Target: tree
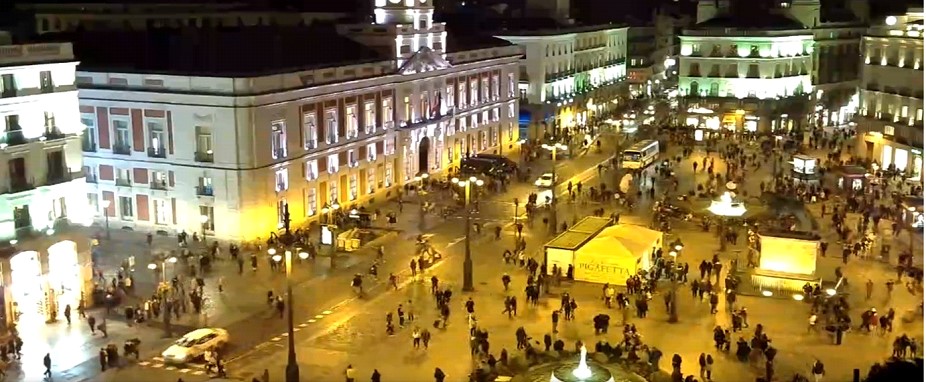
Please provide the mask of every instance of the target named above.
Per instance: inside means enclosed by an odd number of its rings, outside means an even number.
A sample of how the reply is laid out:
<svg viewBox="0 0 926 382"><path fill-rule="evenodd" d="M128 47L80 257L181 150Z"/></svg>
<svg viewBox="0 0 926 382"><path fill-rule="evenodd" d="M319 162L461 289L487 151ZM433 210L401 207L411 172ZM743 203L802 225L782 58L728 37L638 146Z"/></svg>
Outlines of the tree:
<svg viewBox="0 0 926 382"><path fill-rule="evenodd" d="M866 382L882 382L911 381L922 380L924 373L923 358L917 358L912 362L896 359L892 359L882 364L876 364L872 366L867 377L863 380Z"/></svg>

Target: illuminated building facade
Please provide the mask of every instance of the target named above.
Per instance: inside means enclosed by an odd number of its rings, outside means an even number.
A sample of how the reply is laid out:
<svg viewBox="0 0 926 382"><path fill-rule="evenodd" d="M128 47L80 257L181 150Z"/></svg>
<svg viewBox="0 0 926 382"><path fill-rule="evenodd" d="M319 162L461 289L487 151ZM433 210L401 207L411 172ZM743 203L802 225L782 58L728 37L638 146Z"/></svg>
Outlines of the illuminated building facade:
<svg viewBox="0 0 926 382"><path fill-rule="evenodd" d="M898 170L904 173L907 177L923 181L923 107L924 102L923 79L924 52L923 47L923 11L919 9L902 15L888 17L871 27L863 39L862 48L863 52L862 79L860 85L860 109L857 117L858 155L873 161L881 168Z"/></svg>
<svg viewBox="0 0 926 382"><path fill-rule="evenodd" d="M744 16L746 9L722 2L702 1L698 10L698 23L680 36L679 77L679 123L711 130L758 132L788 132L800 123L813 89L811 75L814 65L813 34L799 22L783 14L767 13L758 19Z"/></svg>
<svg viewBox="0 0 926 382"><path fill-rule="evenodd" d="M86 152L86 169L95 181L89 191L98 213L107 213L113 229L177 232L202 232L222 238L249 239L264 237L282 226L284 207L288 207L294 226L317 221L325 205L361 206L395 196L401 187L421 173L443 173L466 155L484 152L504 154L517 149L517 65L521 49L499 39L476 47L443 32L444 24L432 22L430 1L376 3L375 14L379 23L342 25L329 29L249 28L210 36L219 50L250 51L255 60L246 60L235 54L230 63L245 67L215 68L202 63L224 62L221 57L190 57L191 67L177 63L140 72L108 69L106 60L98 67L87 65L77 74L81 88L81 115L89 126L95 150ZM269 62L282 65L268 73ZM279 46L265 47L269 38Z"/></svg>
<svg viewBox="0 0 926 382"><path fill-rule="evenodd" d="M16 239L18 235L33 232L48 232L62 222L87 224L88 207L82 170L81 134L84 129L78 114L78 93L75 84L75 69L78 63L74 57L71 45L66 43L13 45L9 34L0 34L0 141L0 216L0 242Z"/></svg>
<svg viewBox="0 0 926 382"><path fill-rule="evenodd" d="M525 138L536 139L542 138L545 133L556 134L560 129L584 126L590 117L614 109L625 91L624 81L627 74L626 60L628 27L604 26L570 27L539 29L507 30L496 36L522 47L525 58L520 62L520 81L518 88L523 115L520 121Z"/></svg>

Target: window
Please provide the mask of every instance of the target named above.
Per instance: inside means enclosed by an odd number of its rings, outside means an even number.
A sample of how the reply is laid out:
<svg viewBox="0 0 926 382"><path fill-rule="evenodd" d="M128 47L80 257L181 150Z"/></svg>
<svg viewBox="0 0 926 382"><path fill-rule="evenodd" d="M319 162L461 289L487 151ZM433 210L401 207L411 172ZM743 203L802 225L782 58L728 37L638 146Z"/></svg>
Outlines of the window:
<svg viewBox="0 0 926 382"><path fill-rule="evenodd" d="M385 152L384 155L394 155L395 153L395 143L394 138L390 139L386 139L384 143L384 148Z"/></svg>
<svg viewBox="0 0 926 382"><path fill-rule="evenodd" d="M169 185L168 174L164 171L151 171L151 187L156 189L167 190Z"/></svg>
<svg viewBox="0 0 926 382"><path fill-rule="evenodd" d="M358 185L358 176L356 173L349 175L348 179L349 179L348 183L349 187L349 199L352 201L357 199L359 194Z"/></svg>
<svg viewBox="0 0 926 382"><path fill-rule="evenodd" d="M316 149L318 144L317 139L317 117L315 113L305 113L303 117L303 125L304 147L307 150Z"/></svg>
<svg viewBox="0 0 926 382"><path fill-rule="evenodd" d="M490 98L490 83L489 78L482 78L481 80L482 96L481 101L484 102L488 102Z"/></svg>
<svg viewBox="0 0 926 382"><path fill-rule="evenodd" d="M374 193L376 189L376 185L375 172L373 169L367 169L366 172L366 178L367 190L368 194L372 194Z"/></svg>
<svg viewBox="0 0 926 382"><path fill-rule="evenodd" d="M339 193L338 182L334 181L330 182L328 182L329 188L328 200L327 203L329 204L333 204L339 200Z"/></svg>
<svg viewBox="0 0 926 382"><path fill-rule="evenodd" d="M467 118L463 117L458 119L459 123L459 130L457 131L464 132L467 130Z"/></svg>
<svg viewBox="0 0 926 382"><path fill-rule="evenodd" d="M151 156L158 156L163 157L165 153L165 148L166 136L163 124L161 121L148 121L147 123L149 142L149 150L153 155Z"/></svg>
<svg viewBox="0 0 926 382"><path fill-rule="evenodd" d="M393 102L392 98L384 98L382 101L382 113L383 127L387 129L393 127L393 114L394 116L393 107Z"/></svg>
<svg viewBox="0 0 926 382"><path fill-rule="evenodd" d="M448 108L448 109L453 108L455 104L454 101L454 95L453 86L451 85L447 85L446 90L446 104Z"/></svg>
<svg viewBox="0 0 926 382"><path fill-rule="evenodd" d="M17 91L16 87L15 78L12 74L2 74L0 77L0 97L10 97L15 96Z"/></svg>
<svg viewBox="0 0 926 382"><path fill-rule="evenodd" d="M213 154L213 141L212 130L210 126L195 126L196 140L196 153L195 153L197 161L204 162L212 162Z"/></svg>
<svg viewBox="0 0 926 382"><path fill-rule="evenodd" d="M350 149L352 150L348 150L348 166L352 168L359 166L359 161L357 157L357 153L356 150Z"/></svg>
<svg viewBox="0 0 926 382"><path fill-rule="evenodd" d="M470 127L476 129L474 128L478 128L479 124L479 121L478 114L473 114L471 115L470 120Z"/></svg>
<svg viewBox="0 0 926 382"><path fill-rule="evenodd" d="M54 85L51 71L42 71L39 73L40 77L40 90L44 93L54 92Z"/></svg>
<svg viewBox="0 0 926 382"><path fill-rule="evenodd" d="M919 122L923 120L923 110L922 108L918 108L916 111L916 115L915 119Z"/></svg>
<svg viewBox="0 0 926 382"><path fill-rule="evenodd" d="M277 205L278 224L278 228L282 228L285 226L285 222L288 209L287 203L285 198L278 200Z"/></svg>
<svg viewBox="0 0 926 382"><path fill-rule="evenodd" d="M325 111L325 121L326 125L325 132L326 137L325 138L327 144L333 144L338 142L338 117L336 109L331 108Z"/></svg>
<svg viewBox="0 0 926 382"><path fill-rule="evenodd" d="M276 192L280 192L288 190L288 169L284 168L275 171L275 188Z"/></svg>
<svg viewBox="0 0 926 382"><path fill-rule="evenodd" d="M328 170L329 175L330 174L336 174L338 171L339 167L338 158L338 154L329 155L329 156L327 160Z"/></svg>
<svg viewBox="0 0 926 382"><path fill-rule="evenodd" d="M508 76L508 96L509 98L514 97L515 93L516 86L515 85L514 73L509 73Z"/></svg>
<svg viewBox="0 0 926 382"><path fill-rule="evenodd" d="M205 223L203 223L203 229L210 232L214 232L215 228L214 207L212 206L200 206L199 209L200 216L206 216Z"/></svg>
<svg viewBox="0 0 926 382"><path fill-rule="evenodd" d="M466 105L466 91L465 84L461 82L458 86L458 92L457 107L460 108L464 108Z"/></svg>
<svg viewBox="0 0 926 382"><path fill-rule="evenodd" d="M155 224L164 225L168 224L170 220L170 206L165 199L153 199L154 210Z"/></svg>
<svg viewBox="0 0 926 382"><path fill-rule="evenodd" d="M197 195L206 196L214 196L214 192L212 178L203 176L199 178L197 188Z"/></svg>
<svg viewBox="0 0 926 382"><path fill-rule="evenodd" d="M883 130L884 135L893 136L895 132L894 131L894 127L889 125L884 125L884 132Z"/></svg>
<svg viewBox="0 0 926 382"><path fill-rule="evenodd" d="M281 159L287 157L286 146L286 142L285 121L277 121L271 123L271 146L273 159Z"/></svg>
<svg viewBox="0 0 926 382"><path fill-rule="evenodd" d="M317 179L319 175L318 168L318 160L309 160L305 165L305 176L307 180L311 181Z"/></svg>
<svg viewBox="0 0 926 382"><path fill-rule="evenodd" d="M317 200L317 191L315 187L309 187L306 192L306 216L314 216L317 212L318 201Z"/></svg>
<svg viewBox="0 0 926 382"><path fill-rule="evenodd" d="M82 143L83 151L87 152L91 152L96 151L96 133L95 118L90 115L81 115L81 123L85 128L83 132L82 139Z"/></svg>
<svg viewBox="0 0 926 382"><path fill-rule="evenodd" d="M492 118L491 120L496 122L500 120L500 108L497 107L492 109Z"/></svg>
<svg viewBox="0 0 926 382"><path fill-rule="evenodd" d="M476 79L471 79L470 82L469 104L472 106L476 105L478 102L478 95L479 97L478 88L478 83Z"/></svg>
<svg viewBox="0 0 926 382"><path fill-rule="evenodd" d="M405 115L404 116L404 122L409 123L407 122L411 122L414 118L413 113L413 108L410 102L410 98L406 96L403 100L404 110Z"/></svg>
<svg viewBox="0 0 926 382"><path fill-rule="evenodd" d="M134 217L134 213L133 198L131 197L119 196L119 203L120 217L124 220L132 220Z"/></svg>
<svg viewBox="0 0 926 382"><path fill-rule="evenodd" d="M377 157L376 145L375 143L373 144L368 144L366 149L367 153L367 160L371 162L375 161Z"/></svg>
<svg viewBox="0 0 926 382"><path fill-rule="evenodd" d="M115 184L126 186L131 185L131 170L127 169L116 169Z"/></svg>
<svg viewBox="0 0 926 382"><path fill-rule="evenodd" d="M388 161L385 165L384 170L384 183L385 187L389 187L392 185L393 181L393 163Z"/></svg>
<svg viewBox="0 0 926 382"><path fill-rule="evenodd" d="M370 101L364 104L364 122L365 126L364 128L365 134L373 134L376 129L376 124L375 107L374 103Z"/></svg>
<svg viewBox="0 0 926 382"><path fill-rule="evenodd" d="M100 214L99 203L99 199L98 194L94 193L88 193L87 196L88 203L91 208L92 211L96 214Z"/></svg>
<svg viewBox="0 0 926 382"><path fill-rule="evenodd" d="M114 140L114 146L113 150L116 151L121 149L125 149L127 153L131 141L130 134L129 124L127 120L119 119L114 119L112 122L112 127L113 125L115 135Z"/></svg>
<svg viewBox="0 0 926 382"><path fill-rule="evenodd" d="M483 125L487 124L489 121L489 119L490 115L488 110L484 110L482 113L481 122L482 120Z"/></svg>
<svg viewBox="0 0 926 382"><path fill-rule="evenodd" d="M59 132L56 126L54 113L46 111L44 114L44 118L45 134L54 134Z"/></svg>
<svg viewBox="0 0 926 382"><path fill-rule="evenodd" d="M905 105L901 107L900 116L902 118L908 118L909 112L909 107Z"/></svg>
<svg viewBox="0 0 926 382"><path fill-rule="evenodd" d="M492 100L498 100L500 96L500 79L498 75L493 75L492 77L491 84L491 88Z"/></svg>
<svg viewBox="0 0 926 382"><path fill-rule="evenodd" d="M508 106L508 118L511 119L515 118L516 112L514 103L509 103Z"/></svg>
<svg viewBox="0 0 926 382"><path fill-rule="evenodd" d="M346 135L347 139L351 139L359 137L359 126L357 105L355 104L353 105L348 105L346 108L346 113L347 117L346 124Z"/></svg>

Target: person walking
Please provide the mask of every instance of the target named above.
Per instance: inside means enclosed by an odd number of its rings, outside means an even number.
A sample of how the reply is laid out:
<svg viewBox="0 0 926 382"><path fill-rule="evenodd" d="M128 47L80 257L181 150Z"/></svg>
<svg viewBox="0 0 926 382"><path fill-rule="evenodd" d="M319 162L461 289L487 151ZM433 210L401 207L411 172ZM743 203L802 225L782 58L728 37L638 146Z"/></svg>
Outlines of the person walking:
<svg viewBox="0 0 926 382"><path fill-rule="evenodd" d="M91 315L87 317L87 322L89 326L91 331L91 335L94 335L96 330L96 325L95 327L96 322L96 318Z"/></svg>
<svg viewBox="0 0 926 382"><path fill-rule="evenodd" d="M356 372L350 363L345 370L344 375L345 373L345 381L348 382L355 382Z"/></svg>
<svg viewBox="0 0 926 382"><path fill-rule="evenodd" d="M67 322L67 325L70 326L71 324L71 305L69 304L67 304L64 311L64 315Z"/></svg>
<svg viewBox="0 0 926 382"><path fill-rule="evenodd" d="M435 382L443 382L446 377L445 373L439 368L435 368L434 376L435 380Z"/></svg>
<svg viewBox="0 0 926 382"><path fill-rule="evenodd" d="M44 355L43 363L45 367L44 375L45 377L50 379L52 377L51 368L51 360L50 353L46 353L45 357Z"/></svg>
<svg viewBox="0 0 926 382"><path fill-rule="evenodd" d="M821 382L824 375L825 375L825 370L824 365L818 358L812 366L812 370L811 371L814 377L814 382Z"/></svg>

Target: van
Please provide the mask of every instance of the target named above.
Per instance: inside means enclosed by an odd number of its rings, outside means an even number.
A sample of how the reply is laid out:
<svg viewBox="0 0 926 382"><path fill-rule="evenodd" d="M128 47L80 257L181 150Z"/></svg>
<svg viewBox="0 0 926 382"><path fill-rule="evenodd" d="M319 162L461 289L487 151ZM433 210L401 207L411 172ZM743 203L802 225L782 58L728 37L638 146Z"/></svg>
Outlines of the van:
<svg viewBox="0 0 926 382"><path fill-rule="evenodd" d="M474 156L476 158L489 160L498 166L502 167L507 171L516 171L518 166L514 161L507 157L501 155L493 154L481 153Z"/></svg>

